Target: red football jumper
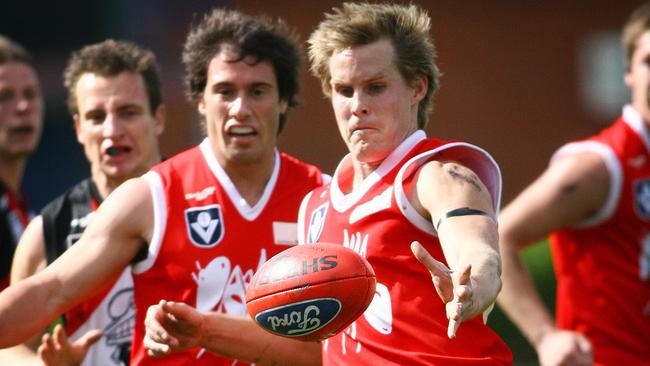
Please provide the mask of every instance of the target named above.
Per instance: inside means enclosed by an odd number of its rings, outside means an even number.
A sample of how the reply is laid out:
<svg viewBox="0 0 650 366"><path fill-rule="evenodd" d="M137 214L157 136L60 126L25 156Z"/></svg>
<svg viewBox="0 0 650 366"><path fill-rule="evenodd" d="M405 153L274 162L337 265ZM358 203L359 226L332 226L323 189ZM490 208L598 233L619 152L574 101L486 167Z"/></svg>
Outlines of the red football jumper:
<svg viewBox="0 0 650 366"><path fill-rule="evenodd" d="M564 229L551 234L551 244L557 280L557 299L556 320L558 327L584 333L594 346L595 365L650 365L650 262L650 134L641 117L632 107L624 107L623 116L599 134L588 139L563 146L553 157L585 151L591 151L601 154L610 174L610 189L607 201L600 211L587 221L577 227Z"/></svg>
<svg viewBox="0 0 650 366"><path fill-rule="evenodd" d="M437 294L428 271L411 253L410 244L414 239L423 244L433 257L446 264L441 247L432 224L416 212L404 194L402 183L413 177L418 167L434 158L455 160L473 170L491 192L495 207L499 205L501 180L497 165L484 151L465 143L447 143L439 140L427 139L423 131L418 131L405 140L392 154L351 193L345 195L340 187L351 187L353 174L349 155L339 165L330 184L316 189L307 196L301 207L299 225L301 241L308 243L323 241L342 244L353 249L366 258L374 269L377 277L376 295L366 312L344 331L323 342L323 365L502 365L511 363L511 352L498 336L485 324L482 316L461 323L456 339L447 339L448 321L445 314L445 306Z"/></svg>
<svg viewBox="0 0 650 366"><path fill-rule="evenodd" d="M241 197L233 183L218 163L207 139L199 145L159 164L143 177L150 183L153 198L155 223L147 260L134 265L134 294L137 312L131 362L136 365L239 365L244 363L223 358L202 349L193 349L160 358L148 357L143 346L144 322L147 308L161 299L184 302L200 310L242 315L246 314L245 291L254 273L268 258L297 243L297 214L301 200L306 193L322 184L322 173L318 169L285 154L276 152L274 171L259 202L252 207Z"/></svg>

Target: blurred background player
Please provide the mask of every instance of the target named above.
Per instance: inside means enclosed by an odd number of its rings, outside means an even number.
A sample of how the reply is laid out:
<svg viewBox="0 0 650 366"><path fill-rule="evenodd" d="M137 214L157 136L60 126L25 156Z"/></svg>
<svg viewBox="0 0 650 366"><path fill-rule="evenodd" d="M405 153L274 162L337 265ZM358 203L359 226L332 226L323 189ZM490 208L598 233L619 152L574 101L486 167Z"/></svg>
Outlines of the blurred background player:
<svg viewBox="0 0 650 366"><path fill-rule="evenodd" d="M21 185L28 157L36 150L42 132L44 111L44 104L39 79L29 54L22 46L0 34L0 291L8 286L12 260L17 243L31 216L26 197Z"/></svg>
<svg viewBox="0 0 650 366"><path fill-rule="evenodd" d="M141 178L131 179L116 189L100 206L78 242L42 271L11 286L0 294L0 348L22 341L74 305L86 299L119 275L130 263L139 259L142 250L147 250L147 258L133 263L134 299L137 311L131 362L138 365L231 364L237 362L194 348L159 359L149 357L142 346L146 309L161 298L185 302L203 311L215 310L222 315L220 323L227 333L223 355L261 364L273 364L281 359L296 365L320 362L318 346L285 339L280 341L292 343L284 353L274 347L278 339L257 327L245 314L245 290L255 270L270 257L297 241L296 217L302 196L323 182L323 175L317 168L278 151L276 147L277 138L298 91L299 46L284 22L249 17L235 11L214 10L191 30L182 56L188 70L187 81L190 99L204 118L207 137L201 144L161 163ZM238 340L249 333L253 332L257 348Z"/></svg>
<svg viewBox="0 0 650 366"><path fill-rule="evenodd" d="M650 73L650 4L644 4L632 14L623 29L622 43L627 54L628 66L624 79L632 94L632 103L624 107L621 117L597 135L565 145L554 154L547 170L504 209L499 221L503 267L503 289L498 302L534 346L541 365L635 365L648 364L650 357ZM522 249L544 238L549 234L557 280L557 302L555 323L536 291L519 255Z"/></svg>
<svg viewBox="0 0 650 366"><path fill-rule="evenodd" d="M108 40L103 42L87 46L72 54L64 74L64 83L68 91L68 103L78 141L82 144L90 165L91 177L79 182L53 201L29 224L19 243L12 268L11 282L15 283L42 270L78 240L99 204L118 186L127 179L140 176L160 160L158 137L164 130L165 108L163 104L159 71L153 54L129 42ZM128 364L135 316L133 304L133 285L130 268L126 268L112 286L108 286L95 296L65 313L63 317L65 328L56 326L53 337L46 335L39 350L40 355L47 364L80 364L83 359L83 365L111 365ZM41 334L37 334L24 346L34 350L41 342ZM103 339L92 347L84 359L85 352L100 335L96 328L103 332ZM70 346L66 333L71 335L70 340L77 341Z"/></svg>

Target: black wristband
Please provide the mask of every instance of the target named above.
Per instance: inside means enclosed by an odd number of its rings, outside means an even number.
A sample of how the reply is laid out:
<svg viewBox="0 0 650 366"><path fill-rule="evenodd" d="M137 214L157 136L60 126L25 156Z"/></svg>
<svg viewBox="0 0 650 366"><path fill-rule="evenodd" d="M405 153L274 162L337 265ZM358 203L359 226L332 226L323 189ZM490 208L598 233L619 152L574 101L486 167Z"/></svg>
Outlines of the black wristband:
<svg viewBox="0 0 650 366"><path fill-rule="evenodd" d="M464 208L459 208L449 211L442 217L438 221L435 226L436 232L443 220L452 217L459 216L478 215L487 216L492 218L492 215L480 210L472 209L468 207L462 207Z"/></svg>

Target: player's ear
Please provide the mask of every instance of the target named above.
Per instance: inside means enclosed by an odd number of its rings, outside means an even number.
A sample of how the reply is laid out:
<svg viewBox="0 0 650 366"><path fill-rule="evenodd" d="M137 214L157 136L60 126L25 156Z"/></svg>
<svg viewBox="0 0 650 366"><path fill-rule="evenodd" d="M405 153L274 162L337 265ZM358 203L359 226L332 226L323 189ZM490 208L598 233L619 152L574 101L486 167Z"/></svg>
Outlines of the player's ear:
<svg viewBox="0 0 650 366"><path fill-rule="evenodd" d="M279 106L280 108L280 114L283 114L287 112L288 108L288 101L286 100L280 100Z"/></svg>
<svg viewBox="0 0 650 366"><path fill-rule="evenodd" d="M199 99L198 104L198 110L201 115L205 117L206 113L206 107L204 98L203 96Z"/></svg>
<svg viewBox="0 0 650 366"><path fill-rule="evenodd" d="M79 114L75 113L73 116L73 123L76 136L77 140L80 144L83 144L83 139L81 134L80 123L81 123Z"/></svg>
<svg viewBox="0 0 650 366"><path fill-rule="evenodd" d="M624 81L627 87L632 88L634 82L634 78L630 70L628 69L625 74L624 77Z"/></svg>
<svg viewBox="0 0 650 366"><path fill-rule="evenodd" d="M166 114L166 108L164 104L160 104L156 109L154 116L154 121L155 125L154 127L154 131L156 135L157 136L161 135L164 130L165 126Z"/></svg>
<svg viewBox="0 0 650 366"><path fill-rule="evenodd" d="M411 101L413 105L417 104L425 97L428 90L428 78L424 75L420 75L412 84L412 99Z"/></svg>

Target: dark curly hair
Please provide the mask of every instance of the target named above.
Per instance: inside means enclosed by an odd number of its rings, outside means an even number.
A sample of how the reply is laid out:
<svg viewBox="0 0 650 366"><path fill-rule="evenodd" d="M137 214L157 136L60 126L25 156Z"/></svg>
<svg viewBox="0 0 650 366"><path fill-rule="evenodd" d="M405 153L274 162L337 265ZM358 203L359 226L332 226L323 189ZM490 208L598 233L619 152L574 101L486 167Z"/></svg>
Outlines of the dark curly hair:
<svg viewBox="0 0 650 366"><path fill-rule="evenodd" d="M299 69L301 64L300 49L298 38L295 32L286 25L281 19L273 20L265 16L255 18L234 10L226 9L214 9L197 24L192 27L185 43L182 59L186 69L185 81L188 99L193 103L197 103L202 97L207 81L207 74L209 63L221 50L224 45L232 46L240 57L232 62L239 61L252 56L257 62L269 60L273 67L277 81L280 100L286 101L289 107L294 107L298 104L296 98L299 88ZM286 122L287 116L284 112L279 119L279 133Z"/></svg>
<svg viewBox="0 0 650 366"><path fill-rule="evenodd" d="M154 54L150 51L142 48L130 42L109 39L102 42L86 46L71 55L67 66L64 72L64 84L68 91L68 106L72 114L78 113L78 108L75 90L76 85L81 76L86 73L92 73L104 76L114 76L124 71L138 73L142 76L149 101L150 111L153 114L162 102L161 82L159 71Z"/></svg>

